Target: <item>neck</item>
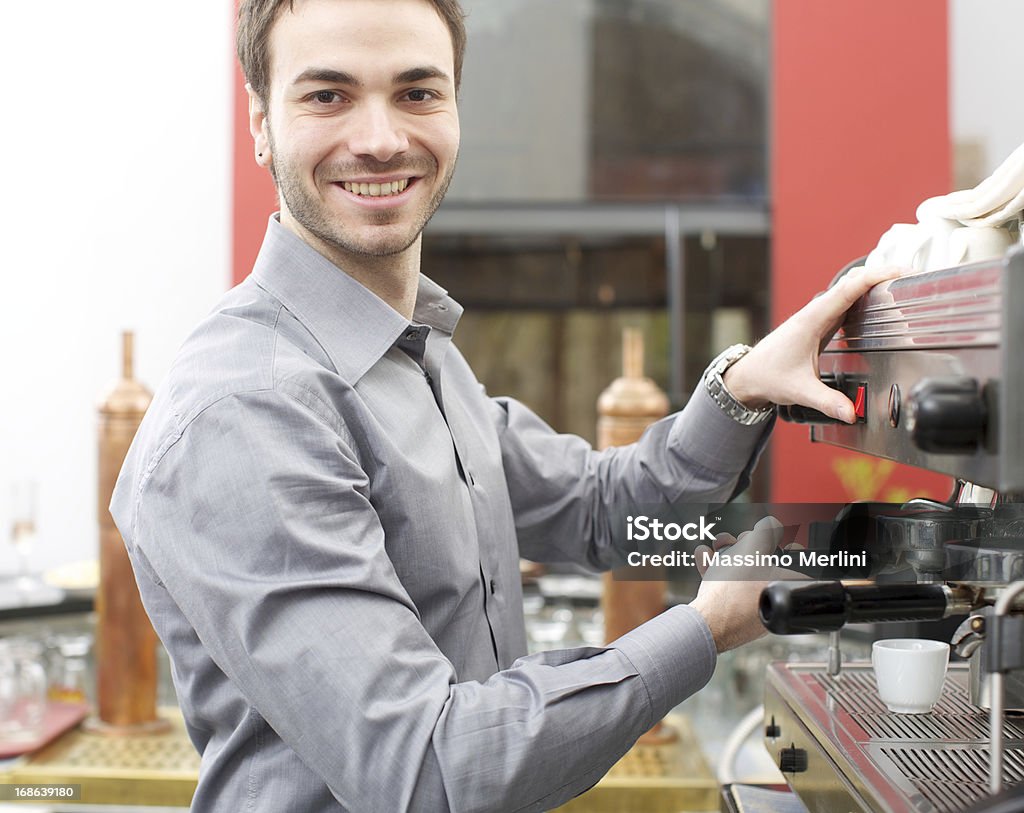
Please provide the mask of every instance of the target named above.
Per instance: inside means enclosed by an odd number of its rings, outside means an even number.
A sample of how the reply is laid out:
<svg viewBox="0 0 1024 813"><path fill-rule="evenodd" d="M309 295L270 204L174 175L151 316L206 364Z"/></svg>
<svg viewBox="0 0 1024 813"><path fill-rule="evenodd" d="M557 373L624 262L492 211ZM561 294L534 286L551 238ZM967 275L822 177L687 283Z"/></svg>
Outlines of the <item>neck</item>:
<svg viewBox="0 0 1024 813"><path fill-rule="evenodd" d="M408 320L412 321L418 286L421 237L398 255L378 256L355 255L339 252L330 253L314 246L343 271L372 292Z"/></svg>
<svg viewBox="0 0 1024 813"><path fill-rule="evenodd" d="M418 236L408 248L398 254L383 256L362 255L344 251L331 244L325 242L307 230L282 211L280 222L288 228L344 272L368 289L408 320L412 320L418 287L422 237Z"/></svg>

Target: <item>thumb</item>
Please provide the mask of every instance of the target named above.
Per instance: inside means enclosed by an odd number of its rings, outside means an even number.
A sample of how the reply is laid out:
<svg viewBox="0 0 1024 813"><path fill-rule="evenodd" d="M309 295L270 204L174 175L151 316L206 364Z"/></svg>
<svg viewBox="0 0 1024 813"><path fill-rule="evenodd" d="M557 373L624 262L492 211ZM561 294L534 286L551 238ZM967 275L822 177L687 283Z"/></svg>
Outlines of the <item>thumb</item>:
<svg viewBox="0 0 1024 813"><path fill-rule="evenodd" d="M748 549L752 552L770 553L775 551L782 541L785 529L781 523L774 517L770 515L760 519L749 533L749 542Z"/></svg>
<svg viewBox="0 0 1024 813"><path fill-rule="evenodd" d="M853 402L842 393L826 385L816 378L801 394L801 400L804 404L832 417L849 424L855 423L856 417Z"/></svg>

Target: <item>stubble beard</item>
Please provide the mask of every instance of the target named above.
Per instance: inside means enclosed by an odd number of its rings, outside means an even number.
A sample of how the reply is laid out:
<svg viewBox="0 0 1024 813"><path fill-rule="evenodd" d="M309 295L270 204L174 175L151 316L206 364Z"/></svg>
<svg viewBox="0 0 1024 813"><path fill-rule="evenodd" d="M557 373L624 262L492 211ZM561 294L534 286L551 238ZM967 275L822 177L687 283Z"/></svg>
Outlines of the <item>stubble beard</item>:
<svg viewBox="0 0 1024 813"><path fill-rule="evenodd" d="M287 160L278 160L272 136L268 138L271 154L275 158L269 167L282 202L296 222L319 240L328 248L341 254L381 257L398 255L407 250L416 241L444 198L453 177L456 161L451 165L434 195L420 209L408 230L382 239L363 239L347 229L337 216L332 216L326 203L303 184L300 175ZM436 160L399 159L385 164L369 159L356 165L327 167L317 171L334 178L391 173L398 171L406 171L419 177L416 184L436 175L438 168ZM363 214L363 223L383 227L402 219L403 215L396 209L384 209Z"/></svg>

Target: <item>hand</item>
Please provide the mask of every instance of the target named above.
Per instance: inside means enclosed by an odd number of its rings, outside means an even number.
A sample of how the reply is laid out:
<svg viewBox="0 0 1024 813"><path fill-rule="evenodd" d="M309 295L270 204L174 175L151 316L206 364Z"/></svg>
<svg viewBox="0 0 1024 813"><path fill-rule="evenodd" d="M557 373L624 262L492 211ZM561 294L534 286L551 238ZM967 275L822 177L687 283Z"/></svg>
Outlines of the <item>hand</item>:
<svg viewBox="0 0 1024 813"><path fill-rule="evenodd" d="M767 633L758 615L758 604L762 589L771 581L797 576L793 572L768 565L711 565L705 564L713 551L707 545L699 545L695 552L698 567L703 578L696 597L689 605L702 614L710 629L718 652L723 652L757 639ZM774 554L783 539L784 527L773 517L764 517L752 529L735 538L728 534L717 535L713 550L736 556L747 554Z"/></svg>
<svg viewBox="0 0 1024 813"><path fill-rule="evenodd" d="M837 284L812 300L762 340L748 353L725 372L724 383L733 396L750 408L761 408L770 403L783 405L798 404L811 407L847 423L855 422L854 406L846 396L822 383L819 376L819 355L841 325L847 311L859 298L876 285L907 273L906 269L887 267L869 269L855 268L844 275Z"/></svg>

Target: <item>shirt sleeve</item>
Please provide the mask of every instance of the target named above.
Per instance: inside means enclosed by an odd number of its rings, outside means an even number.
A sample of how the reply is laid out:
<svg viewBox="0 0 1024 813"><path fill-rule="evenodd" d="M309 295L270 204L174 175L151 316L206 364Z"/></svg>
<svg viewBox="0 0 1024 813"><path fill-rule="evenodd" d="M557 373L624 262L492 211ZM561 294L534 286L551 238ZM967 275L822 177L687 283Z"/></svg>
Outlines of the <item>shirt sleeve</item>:
<svg viewBox="0 0 1024 813"><path fill-rule="evenodd" d="M572 562L603 570L621 564L624 554L625 516L638 513L655 513L723 504L748 487L751 474L769 438L774 419L758 426L744 426L733 420L716 405L702 386L698 388L682 411L652 424L635 444L596 451L578 436L558 434L524 405L510 398L491 399L521 552L523 557L540 562Z"/></svg>
<svg viewBox="0 0 1024 813"><path fill-rule="evenodd" d="M676 607L606 647L565 650L524 658L483 682L458 682L452 665L431 639L390 561L365 474L341 427L302 394L267 390L226 397L204 411L164 447L136 487L130 528L121 527L134 560L146 563L139 574L167 592L195 632L205 652L270 727L328 787L346 810L431 811L539 811L556 807L594 784L646 729L709 679L715 664L715 645L701 616L689 607Z"/></svg>

